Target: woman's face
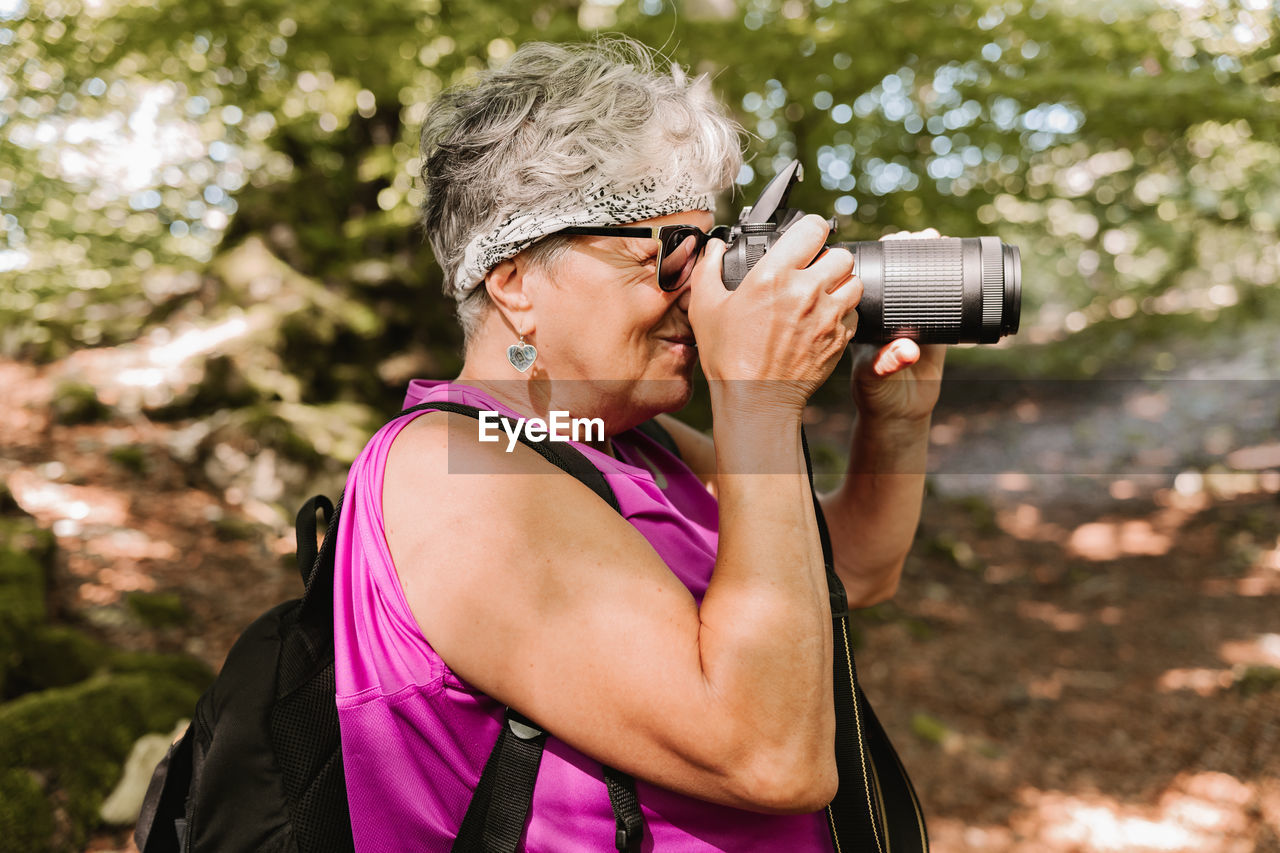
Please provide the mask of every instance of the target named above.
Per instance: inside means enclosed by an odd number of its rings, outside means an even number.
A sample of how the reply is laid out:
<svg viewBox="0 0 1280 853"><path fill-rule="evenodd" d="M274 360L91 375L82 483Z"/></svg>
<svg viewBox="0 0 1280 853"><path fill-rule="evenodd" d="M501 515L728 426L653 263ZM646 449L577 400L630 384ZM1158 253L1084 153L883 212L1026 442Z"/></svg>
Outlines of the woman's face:
<svg viewBox="0 0 1280 853"><path fill-rule="evenodd" d="M596 414L605 418L607 427L624 429L657 413L682 408L692 395L692 375L698 356L687 314L689 299L688 278L677 291L665 292L658 288L656 270L659 241L643 237L576 237L572 246L543 274L534 296L538 361L557 385L582 382ZM650 225L687 224L710 230L714 219L708 211L692 211L649 219L635 224ZM575 399L583 396L568 389Z"/></svg>

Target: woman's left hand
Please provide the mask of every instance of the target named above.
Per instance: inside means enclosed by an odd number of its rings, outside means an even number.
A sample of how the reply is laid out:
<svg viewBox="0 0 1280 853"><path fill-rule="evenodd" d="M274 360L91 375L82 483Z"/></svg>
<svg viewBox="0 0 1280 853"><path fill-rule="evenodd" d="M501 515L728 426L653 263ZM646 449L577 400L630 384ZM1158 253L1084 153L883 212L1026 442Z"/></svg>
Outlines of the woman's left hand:
<svg viewBox="0 0 1280 853"><path fill-rule="evenodd" d="M914 341L906 338L895 340L879 348L872 344L852 344L853 364L852 394L860 416L882 422L899 422L920 421L930 416L938 399L947 345L937 344L921 346Z"/></svg>
<svg viewBox="0 0 1280 853"><path fill-rule="evenodd" d="M879 348L871 344L851 344L853 359L852 393L860 416L882 422L923 420L930 415L938 399L946 350L946 346L938 344L921 346L912 340L901 337ZM902 232L886 236L881 239L907 239L936 238L940 236L938 230L930 228L920 232Z"/></svg>

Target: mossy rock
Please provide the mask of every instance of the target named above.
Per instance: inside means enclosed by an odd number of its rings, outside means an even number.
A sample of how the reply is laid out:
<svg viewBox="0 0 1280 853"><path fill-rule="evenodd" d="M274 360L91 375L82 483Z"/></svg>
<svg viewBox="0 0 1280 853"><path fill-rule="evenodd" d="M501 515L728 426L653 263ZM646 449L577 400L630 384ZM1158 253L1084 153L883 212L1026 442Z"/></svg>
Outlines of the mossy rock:
<svg viewBox="0 0 1280 853"><path fill-rule="evenodd" d="M21 629L46 619L46 608L45 597L47 578L45 567L40 559L31 552L8 546L13 542L4 542L0 533L0 626L9 625Z"/></svg>
<svg viewBox="0 0 1280 853"><path fill-rule="evenodd" d="M55 835L56 827L53 805L49 800L37 775L23 768L0 768L0 851L32 851L48 849Z"/></svg>
<svg viewBox="0 0 1280 853"><path fill-rule="evenodd" d="M37 691L71 685L98 674L109 673L130 673L158 675L203 688L213 681L213 673L206 664L191 656L128 651L113 648L72 627L60 625L38 625L20 635L14 645L4 696L10 698Z"/></svg>
<svg viewBox="0 0 1280 853"><path fill-rule="evenodd" d="M100 401L94 388L87 383L72 381L64 381L55 388L50 405L53 421L63 425L72 425L101 422L107 419L111 413L110 408Z"/></svg>
<svg viewBox="0 0 1280 853"><path fill-rule="evenodd" d="M30 850L68 851L81 849L98 820L98 808L117 782L124 761L134 742L147 732L168 731L177 719L189 715L203 687L165 673L136 672L101 675L75 685L28 694L0 706L0 767L9 768L0 778L0 828L16 822L27 827L19 833L0 833L0 853L25 853ZM36 804L33 784L39 787L44 808ZM39 829L40 839L19 837L29 835Z"/></svg>
<svg viewBox="0 0 1280 853"><path fill-rule="evenodd" d="M115 674L138 674L165 678L198 688L202 692L213 682L214 674L207 664L196 658L181 654L164 654L111 650L102 667Z"/></svg>
<svg viewBox="0 0 1280 853"><path fill-rule="evenodd" d="M48 572L56 547L51 533L40 528L29 518L0 518L0 695L7 695L11 692L7 684L10 671L21 658L21 641L47 618L46 599Z"/></svg>
<svg viewBox="0 0 1280 853"><path fill-rule="evenodd" d="M127 595L126 604L129 610L147 627L160 628L185 624L190 619L190 614L181 596L176 593L160 593L134 592Z"/></svg>
<svg viewBox="0 0 1280 853"><path fill-rule="evenodd" d="M3 697L8 699L39 690L70 685L85 679L102 669L112 653L110 649L82 632L66 626L39 625L21 633L16 640L9 670L3 686Z"/></svg>
<svg viewBox="0 0 1280 853"><path fill-rule="evenodd" d="M39 526L37 522L29 516L24 514L16 516L0 516L0 552L7 550L24 553L35 559L46 571L52 569L57 550L56 539L52 532Z"/></svg>

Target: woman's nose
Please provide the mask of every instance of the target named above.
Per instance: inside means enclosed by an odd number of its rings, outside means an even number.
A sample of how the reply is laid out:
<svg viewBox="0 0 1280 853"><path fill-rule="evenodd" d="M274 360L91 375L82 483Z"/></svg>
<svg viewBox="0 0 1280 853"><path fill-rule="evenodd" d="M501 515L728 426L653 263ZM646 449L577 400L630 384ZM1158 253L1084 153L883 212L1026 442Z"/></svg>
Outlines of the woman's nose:
<svg viewBox="0 0 1280 853"><path fill-rule="evenodd" d="M687 314L690 306L692 289L690 284L687 281L682 287L676 302L678 308Z"/></svg>

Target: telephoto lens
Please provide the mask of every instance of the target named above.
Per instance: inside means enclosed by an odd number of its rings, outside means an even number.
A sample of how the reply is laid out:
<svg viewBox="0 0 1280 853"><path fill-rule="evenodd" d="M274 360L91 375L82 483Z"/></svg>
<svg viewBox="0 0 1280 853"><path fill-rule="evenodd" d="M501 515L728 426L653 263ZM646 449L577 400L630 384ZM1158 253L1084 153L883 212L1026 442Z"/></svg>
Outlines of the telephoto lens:
<svg viewBox="0 0 1280 853"><path fill-rule="evenodd" d="M997 237L900 239L832 244L848 249L855 257L854 270L865 288L857 309L859 319L854 342L882 344L897 338L910 338L922 343L994 343L1018 330L1021 298L1021 267L1018 247L1002 243ZM724 260L723 277L727 289L734 289L781 234L780 230L746 227L732 241Z"/></svg>
<svg viewBox="0 0 1280 853"><path fill-rule="evenodd" d="M838 244L855 254L855 271L865 288L857 309L859 320L854 341L881 344L897 338L911 338L923 343L994 343L1018 330L1022 284L1019 248L1001 242L996 236L969 238L903 239Z"/></svg>

